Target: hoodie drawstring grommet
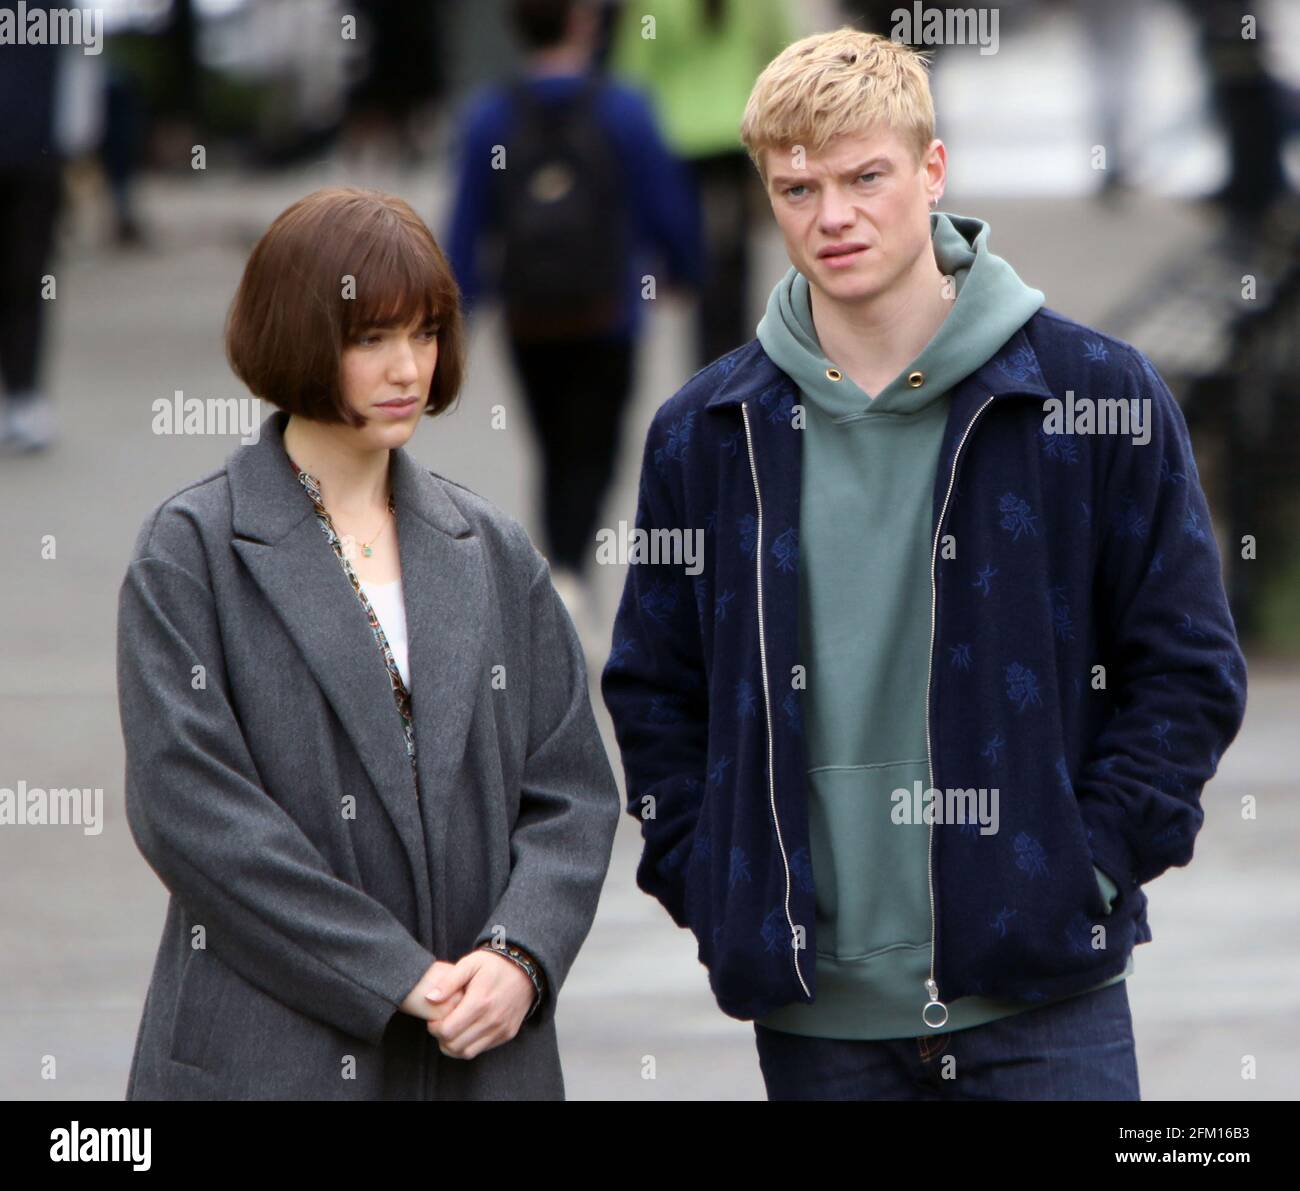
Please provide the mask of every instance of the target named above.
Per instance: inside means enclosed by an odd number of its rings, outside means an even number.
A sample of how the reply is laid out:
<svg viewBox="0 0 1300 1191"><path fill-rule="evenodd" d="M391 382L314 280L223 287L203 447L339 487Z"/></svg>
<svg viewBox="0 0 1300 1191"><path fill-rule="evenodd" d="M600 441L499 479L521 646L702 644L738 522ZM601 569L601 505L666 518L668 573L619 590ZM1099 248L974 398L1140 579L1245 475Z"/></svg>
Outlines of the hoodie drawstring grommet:
<svg viewBox="0 0 1300 1191"><path fill-rule="evenodd" d="M839 382L842 378L842 374L838 369L831 367L826 370L825 374L828 380Z"/></svg>
<svg viewBox="0 0 1300 1191"><path fill-rule="evenodd" d="M908 385L913 388L918 388L924 383L925 377L922 371L917 370L910 373L907 378Z"/></svg>

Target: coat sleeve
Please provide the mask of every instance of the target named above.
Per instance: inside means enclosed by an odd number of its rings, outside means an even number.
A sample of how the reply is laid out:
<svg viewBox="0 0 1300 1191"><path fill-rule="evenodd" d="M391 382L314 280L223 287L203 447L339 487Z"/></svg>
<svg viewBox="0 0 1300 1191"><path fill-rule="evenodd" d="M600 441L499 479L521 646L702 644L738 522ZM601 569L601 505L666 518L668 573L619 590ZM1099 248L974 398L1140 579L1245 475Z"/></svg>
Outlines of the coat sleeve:
<svg viewBox="0 0 1300 1191"><path fill-rule="evenodd" d="M614 626L611 653L602 675L602 693L612 718L624 768L628 812L640 822L644 845L636 876L638 887L658 899L678 926L689 927L685 909L685 870L703 800L708 754L708 716L707 683L693 585L682 564L630 564ZM686 528L659 468L666 450L658 416L648 432L642 465L635 525L643 530Z"/></svg>
<svg viewBox="0 0 1300 1191"><path fill-rule="evenodd" d="M492 158L494 139L491 130L495 105L490 91L484 90L466 102L457 133L455 181L446 241L448 258L460 289L462 309L467 317L480 305L489 286L480 266L485 230L495 221Z"/></svg>
<svg viewBox="0 0 1300 1191"><path fill-rule="evenodd" d="M1101 518L1096 591L1103 608L1100 646L1115 709L1084 762L1076 788L1095 862L1120 888L1120 901L1170 867L1188 864L1203 816L1199 796L1243 720L1246 694L1246 668L1226 599L1208 505L1201 488L1185 420L1164 382L1143 355L1133 350L1124 396L1147 401L1150 442L1117 439L1093 516Z"/></svg>
<svg viewBox="0 0 1300 1191"><path fill-rule="evenodd" d="M208 946L242 977L295 1010L371 1043L378 1043L397 1008L434 959L384 905L337 877L299 826L263 788L228 693L214 600L207 586L175 562L159 557L136 557L130 564L119 594L117 653L118 694L126 757L125 798L129 829L146 860L194 921L206 927ZM195 666L204 667L206 689L193 689Z"/></svg>
<svg viewBox="0 0 1300 1191"><path fill-rule="evenodd" d="M559 991L591 927L609 864L619 810L617 786L592 710L585 657L571 618L550 581L549 565L528 545L539 566L529 585L529 706L527 751L522 774L519 810L510 837L511 873L503 894L477 936L475 945L503 938L530 953L543 972L545 991L539 1006L521 1028L538 1028L554 1016Z"/></svg>
<svg viewBox="0 0 1300 1191"><path fill-rule="evenodd" d="M698 196L685 163L674 156L662 139L647 102L633 91L618 97L616 110L623 114L617 128L622 160L629 180L628 192L645 240L665 263L670 280L681 285L699 285L703 279L704 254Z"/></svg>

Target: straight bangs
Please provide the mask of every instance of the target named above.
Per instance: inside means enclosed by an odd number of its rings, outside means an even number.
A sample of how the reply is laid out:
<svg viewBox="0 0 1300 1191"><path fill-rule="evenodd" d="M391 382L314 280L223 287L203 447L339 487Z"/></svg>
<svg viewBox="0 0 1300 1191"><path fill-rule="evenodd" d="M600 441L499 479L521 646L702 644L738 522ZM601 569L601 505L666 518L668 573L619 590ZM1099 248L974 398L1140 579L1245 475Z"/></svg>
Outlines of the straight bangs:
<svg viewBox="0 0 1300 1191"><path fill-rule="evenodd" d="M349 255L356 257L355 297L342 303L340 334L345 345L369 329L400 327L416 319L440 326L457 302L457 294L445 284L446 273L436 255L437 248L399 223L383 230L388 234L363 236L363 243Z"/></svg>

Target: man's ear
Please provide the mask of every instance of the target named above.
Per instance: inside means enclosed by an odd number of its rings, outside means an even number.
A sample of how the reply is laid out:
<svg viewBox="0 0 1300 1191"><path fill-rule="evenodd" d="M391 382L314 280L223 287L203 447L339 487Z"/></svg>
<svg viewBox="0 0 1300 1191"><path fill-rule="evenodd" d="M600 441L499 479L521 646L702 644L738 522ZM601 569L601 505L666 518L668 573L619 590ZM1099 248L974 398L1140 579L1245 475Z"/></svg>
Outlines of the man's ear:
<svg viewBox="0 0 1300 1191"><path fill-rule="evenodd" d="M938 150L938 155L936 159L940 167L938 182L938 198L942 198L943 191L946 187L947 162L946 157L946 147L939 138L934 138L921 158L921 168L930 174L929 163L933 154Z"/></svg>

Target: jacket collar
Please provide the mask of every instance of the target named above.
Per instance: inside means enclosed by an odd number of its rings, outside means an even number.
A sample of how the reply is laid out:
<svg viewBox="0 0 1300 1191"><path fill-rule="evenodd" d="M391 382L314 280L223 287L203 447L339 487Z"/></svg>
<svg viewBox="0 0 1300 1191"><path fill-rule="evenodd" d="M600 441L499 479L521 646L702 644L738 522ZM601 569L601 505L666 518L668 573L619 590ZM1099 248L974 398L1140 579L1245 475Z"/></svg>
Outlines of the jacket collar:
<svg viewBox="0 0 1300 1191"><path fill-rule="evenodd" d="M1040 363L1026 332L1036 315L1012 335L998 352L954 388L954 400L960 394L980 397L1035 396L1045 399L1053 396L1044 379ZM734 405L754 399L775 384L794 385L793 381L775 365L756 339L709 366L721 374L717 389L705 405L706 410Z"/></svg>
<svg viewBox="0 0 1300 1191"><path fill-rule="evenodd" d="M233 547L284 624L353 743L399 835L410 861L425 927L431 913L426 837L437 847L443 839L454 771L462 756L483 670L481 616L490 599L480 539L446 492L444 483L401 448L393 450L390 463L404 600L407 612L412 712L416 742L419 800L417 804L402 728L386 666L360 602L317 519L311 499L290 466L282 435L289 416L277 409L263 421L258 442L235 449L226 463L232 503ZM438 883L443 866L434 861L433 881Z"/></svg>
<svg viewBox="0 0 1300 1191"><path fill-rule="evenodd" d="M276 408L262 421L258 442L233 452L228 461L232 499L232 523L235 535L271 545L276 544L315 511L290 466L282 437L289 415ZM390 478L398 510L408 510L432 528L455 539L471 532L468 523L428 470L415 461L404 447L392 451Z"/></svg>

